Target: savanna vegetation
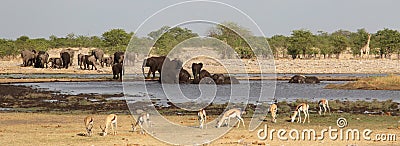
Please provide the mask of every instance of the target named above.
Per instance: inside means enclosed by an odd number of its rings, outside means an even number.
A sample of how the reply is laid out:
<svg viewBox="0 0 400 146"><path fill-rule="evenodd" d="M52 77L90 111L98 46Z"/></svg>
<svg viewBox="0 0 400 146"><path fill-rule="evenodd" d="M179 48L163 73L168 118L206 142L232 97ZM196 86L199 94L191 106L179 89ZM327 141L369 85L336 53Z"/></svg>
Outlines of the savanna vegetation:
<svg viewBox="0 0 400 146"><path fill-rule="evenodd" d="M360 49L366 44L368 33L365 29L360 29L355 32L344 30L340 30L330 33L323 31L319 31L315 34L310 31L305 29L293 30L291 36L275 35L269 38L253 35L249 29L234 23L228 22L216 26L210 29L206 35L220 40L224 42L234 49L242 58L251 58L255 57L255 53L260 54L264 57L270 57L274 54L275 58L281 57L302 58L313 58L317 56L320 58L339 58L340 54L345 53L350 53L356 57L360 55ZM63 37L58 37L53 35L48 38L36 38L32 39L27 36L21 36L15 40L5 39L0 39L0 57L9 56L18 56L21 51L26 49L31 50L45 51L52 48L83 47L94 47L103 49L107 53L125 50L131 39L137 44L145 46L153 46L151 52L158 55L166 55L175 46L190 38L197 37L200 35L187 28L164 26L158 30L151 32L145 37L136 37L133 32L127 32L123 29L113 29L103 33L101 36L92 36L78 35L71 33ZM386 28L372 34L370 43L371 53L380 58L388 58L394 54L400 55L400 31ZM192 47L201 47L204 42L198 41L198 43L192 43ZM265 40L268 41L272 52L270 52L267 45L265 45ZM250 47L248 41L252 42L253 46ZM156 40L154 45L150 44Z"/></svg>
<svg viewBox="0 0 400 146"><path fill-rule="evenodd" d="M343 84L330 84L325 87L325 88L332 89L355 89L374 90L400 90L400 76L396 75L388 75L390 76L380 77L370 77L358 80L354 82L351 82Z"/></svg>

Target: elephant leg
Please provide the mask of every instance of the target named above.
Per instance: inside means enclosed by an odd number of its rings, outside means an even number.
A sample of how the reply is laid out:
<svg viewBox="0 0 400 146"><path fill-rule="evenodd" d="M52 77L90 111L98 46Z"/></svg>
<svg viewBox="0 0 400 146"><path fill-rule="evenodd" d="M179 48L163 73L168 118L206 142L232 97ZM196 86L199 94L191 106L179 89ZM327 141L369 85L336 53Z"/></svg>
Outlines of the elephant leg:
<svg viewBox="0 0 400 146"><path fill-rule="evenodd" d="M150 78L150 74L152 73L150 68L147 75L147 78Z"/></svg>
<svg viewBox="0 0 400 146"><path fill-rule="evenodd" d="M152 77L154 80L155 76L155 71L152 71Z"/></svg>

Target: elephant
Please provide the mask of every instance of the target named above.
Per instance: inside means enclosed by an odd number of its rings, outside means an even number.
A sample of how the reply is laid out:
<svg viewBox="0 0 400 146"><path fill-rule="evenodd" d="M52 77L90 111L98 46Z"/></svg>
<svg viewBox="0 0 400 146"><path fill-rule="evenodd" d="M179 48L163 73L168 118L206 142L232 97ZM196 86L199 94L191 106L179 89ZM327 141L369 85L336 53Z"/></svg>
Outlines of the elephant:
<svg viewBox="0 0 400 146"><path fill-rule="evenodd" d="M96 71L97 69L96 65L98 65L98 64L94 55L85 55L84 58L83 62L84 66L84 69L92 70L93 70L94 67ZM92 67L93 68L89 69L89 65L92 65Z"/></svg>
<svg viewBox="0 0 400 146"><path fill-rule="evenodd" d="M105 64L106 67L114 65L113 64L113 57L109 56L111 57L104 57L102 63Z"/></svg>
<svg viewBox="0 0 400 146"><path fill-rule="evenodd" d="M239 80L236 78L232 76L225 76L224 79L224 84L239 84Z"/></svg>
<svg viewBox="0 0 400 146"><path fill-rule="evenodd" d="M136 60L138 54L134 52L126 52L125 55L126 55L125 64L126 65L134 66L134 64Z"/></svg>
<svg viewBox="0 0 400 146"><path fill-rule="evenodd" d="M175 59L170 61L169 59L165 59L163 63L161 72L159 80L159 82L166 83L178 83L180 82L179 77L180 79L180 71L182 67L182 62L179 60Z"/></svg>
<svg viewBox="0 0 400 146"><path fill-rule="evenodd" d="M222 74L213 74L211 78L213 79L216 84L239 84L239 82L235 77L231 76L226 76Z"/></svg>
<svg viewBox="0 0 400 146"><path fill-rule="evenodd" d="M114 79L118 79L122 80L123 68L123 67L122 63L117 63L113 65L112 64L113 78Z"/></svg>
<svg viewBox="0 0 400 146"><path fill-rule="evenodd" d="M190 79L191 77L188 71L184 69L181 69L179 75L179 83L183 83L186 84L190 83Z"/></svg>
<svg viewBox="0 0 400 146"><path fill-rule="evenodd" d="M95 61L99 60L100 64L102 64L102 62L104 55L104 51L101 49L94 49L93 51L92 49L91 56L92 54L95 58Z"/></svg>
<svg viewBox="0 0 400 146"><path fill-rule="evenodd" d="M313 84L320 83L320 80L315 76L306 76L305 83L309 83Z"/></svg>
<svg viewBox="0 0 400 146"><path fill-rule="evenodd" d="M51 62L52 63L51 68L56 68L61 69L62 65L62 61L61 58L50 58L49 60L49 64Z"/></svg>
<svg viewBox="0 0 400 146"><path fill-rule="evenodd" d="M317 77L313 76L312 76L296 75L292 77L289 81L289 83L320 83L319 79Z"/></svg>
<svg viewBox="0 0 400 146"><path fill-rule="evenodd" d="M211 76L211 75L208 71L203 69L202 71L201 69L199 76L195 78L194 78L192 83L195 84L199 84L202 79L207 77L212 79Z"/></svg>
<svg viewBox="0 0 400 146"><path fill-rule="evenodd" d="M78 56L78 64L82 70L82 67L81 67L83 63L84 57L86 55L79 53Z"/></svg>
<svg viewBox="0 0 400 146"><path fill-rule="evenodd" d="M46 65L46 68L48 68L48 64L49 54L47 52L43 51L39 51L37 55L36 56L35 63L34 67L37 68L44 68Z"/></svg>
<svg viewBox="0 0 400 146"><path fill-rule="evenodd" d="M211 78L213 79L216 84L224 84L225 82L225 78L223 74L214 74L214 76L213 74Z"/></svg>
<svg viewBox="0 0 400 146"><path fill-rule="evenodd" d="M70 60L71 62L70 58L71 60L70 56L70 53L66 52L64 52L60 54L63 64L63 68L68 69L69 64L70 66Z"/></svg>
<svg viewBox="0 0 400 146"><path fill-rule="evenodd" d="M67 52L69 54L70 58L69 61L70 59L69 63L69 66L72 66L73 64L73 59L75 52L73 49L69 48L67 49L63 49L60 53L60 57L62 53Z"/></svg>
<svg viewBox="0 0 400 146"><path fill-rule="evenodd" d="M24 67L28 66L32 66L35 61L36 51L34 50L30 51L28 50L24 50L22 51L21 52L21 56L23 60L23 65Z"/></svg>
<svg viewBox="0 0 400 146"><path fill-rule="evenodd" d="M303 75L296 75L292 77L291 78L289 81L289 83L305 83L305 78L307 78Z"/></svg>
<svg viewBox="0 0 400 146"><path fill-rule="evenodd" d="M208 71L203 69L203 70L200 71L199 77L200 81L201 79L207 77L211 77L211 75Z"/></svg>
<svg viewBox="0 0 400 146"><path fill-rule="evenodd" d="M152 57L145 59L144 59L142 67L142 71L144 75L144 67L150 67L149 71L146 78L149 78L151 73L153 74L153 79L155 78L155 74L157 70L160 74L161 73L161 69L163 64L165 60L169 60L170 59L164 56L159 56L161 57Z"/></svg>
<svg viewBox="0 0 400 146"><path fill-rule="evenodd" d="M123 63L124 57L124 52L115 52L114 55L114 63Z"/></svg>
<svg viewBox="0 0 400 146"><path fill-rule="evenodd" d="M192 69L193 77L196 78L197 78L197 77L199 74L203 66L203 64L201 63L193 63L192 65Z"/></svg>

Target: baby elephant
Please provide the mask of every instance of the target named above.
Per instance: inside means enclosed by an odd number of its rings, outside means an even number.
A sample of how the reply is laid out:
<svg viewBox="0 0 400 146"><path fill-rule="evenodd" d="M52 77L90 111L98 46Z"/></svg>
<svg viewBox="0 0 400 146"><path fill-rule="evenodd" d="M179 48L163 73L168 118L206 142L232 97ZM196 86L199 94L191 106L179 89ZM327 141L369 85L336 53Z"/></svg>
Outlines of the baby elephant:
<svg viewBox="0 0 400 146"><path fill-rule="evenodd" d="M122 63L117 63L112 66L113 75L113 79L118 79L122 80L122 76L123 68Z"/></svg>
<svg viewBox="0 0 400 146"><path fill-rule="evenodd" d="M61 69L62 65L63 65L62 62L61 58L50 58L49 60L49 64L51 61L51 66L52 68L56 68Z"/></svg>

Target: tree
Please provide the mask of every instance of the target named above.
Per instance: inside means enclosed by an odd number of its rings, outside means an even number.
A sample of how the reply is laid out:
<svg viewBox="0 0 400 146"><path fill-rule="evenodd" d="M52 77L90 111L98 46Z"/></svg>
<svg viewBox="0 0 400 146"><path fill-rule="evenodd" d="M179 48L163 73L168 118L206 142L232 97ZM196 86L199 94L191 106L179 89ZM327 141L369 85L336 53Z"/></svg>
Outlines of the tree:
<svg viewBox="0 0 400 146"><path fill-rule="evenodd" d="M349 41L348 37L345 36L345 34L338 32L336 32L331 35L332 42L331 40L333 48L332 53L335 54L337 59L339 59L340 54L349 46Z"/></svg>
<svg viewBox="0 0 400 146"><path fill-rule="evenodd" d="M34 48L29 44L29 40L30 40L28 36L22 36L18 38L17 38L15 42L15 48L16 50L14 51L20 52L21 50L25 50L25 49L29 50L33 50L36 48Z"/></svg>
<svg viewBox="0 0 400 146"><path fill-rule="evenodd" d="M281 53L283 58L287 57L286 56L286 52L289 46L290 45L288 41L288 37L281 35L275 35L271 37L268 42L272 50L274 55L275 55L275 58L278 58Z"/></svg>
<svg viewBox="0 0 400 146"><path fill-rule="evenodd" d="M190 30L186 28L174 27L165 32L164 34L159 37L154 45L155 49L152 53L154 53L160 55L167 55L175 46L184 41L193 37L197 37L199 35L195 33L194 33ZM159 30L156 31L157 33L162 31L167 27L164 27ZM155 37L157 36L152 36Z"/></svg>
<svg viewBox="0 0 400 146"><path fill-rule="evenodd" d="M330 37L331 35L329 33L321 31L317 32L320 34L316 35L315 42L316 42L315 47L319 48L319 53L324 56L322 57L325 59L327 56L330 57L332 53L333 55L333 49Z"/></svg>
<svg viewBox="0 0 400 146"><path fill-rule="evenodd" d="M133 35L132 33L130 34L125 31L126 30L120 29L112 29L112 30L105 32L102 35L102 39L104 43L105 47L110 47L123 46L127 46L129 42L132 35Z"/></svg>
<svg viewBox="0 0 400 146"><path fill-rule="evenodd" d="M290 44L291 44L288 48L288 53L293 56L292 57L294 60L298 54L301 53L302 53L304 58L306 57L307 50L311 49L313 47L314 43L314 36L311 31L307 30L294 30L293 32L292 30L292 35L289 39Z"/></svg>
<svg viewBox="0 0 400 146"><path fill-rule="evenodd" d="M29 41L29 45L37 51L47 51L51 46L50 42L44 38L38 38L36 39L30 39Z"/></svg>
<svg viewBox="0 0 400 146"><path fill-rule="evenodd" d="M0 57L2 57L10 55L15 55L19 54L19 52L15 50L15 45L14 41L10 40L2 39L0 39Z"/></svg>
<svg viewBox="0 0 400 146"><path fill-rule="evenodd" d="M391 54L395 52L397 52L397 54L400 54L399 50L400 46L400 35L399 31L395 30L390 30L392 29L385 28L384 30L380 30L376 33L377 45L380 49L380 54L381 58L385 57L386 58L390 58Z"/></svg>
<svg viewBox="0 0 400 146"><path fill-rule="evenodd" d="M161 35L169 30L171 28L168 26L164 26L158 30L150 32L148 35L149 38L150 36L150 39L155 40L157 40L160 36L161 38Z"/></svg>
<svg viewBox="0 0 400 146"><path fill-rule="evenodd" d="M229 22L225 22L225 23L217 25L217 26L210 29L208 33L208 37L213 37L225 42L231 47L235 49L236 53L240 55L241 58L250 58L254 57L254 53L249 45L245 40L244 37L249 38L253 36L250 31L246 28L242 27L235 23ZM225 56L224 53L223 56Z"/></svg>

